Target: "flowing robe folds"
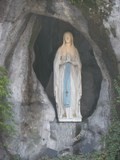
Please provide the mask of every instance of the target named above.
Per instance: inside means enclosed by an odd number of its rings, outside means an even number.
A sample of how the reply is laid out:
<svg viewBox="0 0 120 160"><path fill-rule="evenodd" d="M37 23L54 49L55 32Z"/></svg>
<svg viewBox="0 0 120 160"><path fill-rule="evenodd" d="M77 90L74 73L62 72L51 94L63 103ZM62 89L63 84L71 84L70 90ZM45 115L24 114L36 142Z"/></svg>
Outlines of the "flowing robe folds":
<svg viewBox="0 0 120 160"><path fill-rule="evenodd" d="M81 72L81 64L79 54L77 50L74 46L73 43L69 48L67 48L64 43L58 50L55 57L54 62L54 94L56 102L58 117L59 122L78 122L82 121L82 116L80 110L80 101L82 94Z"/></svg>

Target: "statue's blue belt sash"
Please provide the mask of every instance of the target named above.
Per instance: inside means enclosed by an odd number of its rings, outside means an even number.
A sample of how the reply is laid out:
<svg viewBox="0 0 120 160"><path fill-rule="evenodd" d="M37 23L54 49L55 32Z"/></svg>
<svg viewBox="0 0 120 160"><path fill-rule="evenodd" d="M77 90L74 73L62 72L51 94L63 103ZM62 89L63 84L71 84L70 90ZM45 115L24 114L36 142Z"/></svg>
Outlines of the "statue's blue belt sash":
<svg viewBox="0 0 120 160"><path fill-rule="evenodd" d="M65 66L64 77L63 86L64 84L63 89L63 104L65 108L72 106L71 105L71 80L70 76L71 72L71 64L70 63L66 63Z"/></svg>

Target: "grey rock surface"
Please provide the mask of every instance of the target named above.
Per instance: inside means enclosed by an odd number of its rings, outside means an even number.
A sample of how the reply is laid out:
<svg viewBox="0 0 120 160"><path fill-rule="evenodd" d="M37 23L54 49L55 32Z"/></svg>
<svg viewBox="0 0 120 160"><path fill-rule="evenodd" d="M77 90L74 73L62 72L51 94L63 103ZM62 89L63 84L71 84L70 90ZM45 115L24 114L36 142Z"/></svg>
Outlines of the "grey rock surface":
<svg viewBox="0 0 120 160"><path fill-rule="evenodd" d="M115 0L113 4L113 6L110 14L107 19L104 20L103 23L108 32L109 38L113 49L115 53L118 64L119 71L120 73L120 63L119 65L120 57L120 51L119 53L120 47L119 43L120 37L120 28L119 30L120 20L119 16L120 12L120 2L119 0Z"/></svg>
<svg viewBox="0 0 120 160"><path fill-rule="evenodd" d="M93 51L91 47L88 42L81 33L80 33L73 27L68 23L66 23L62 21L48 17L38 17L39 21L41 21L42 25L40 32L35 42L34 47L35 55L35 59L33 65L33 67L37 77L45 89L46 92L49 98L55 107L55 101L53 91L53 63L55 56L57 50L61 44L63 40L63 36L64 32L69 31L71 31L74 36L74 43L79 52L82 65L82 93L81 106L81 110L83 118L84 119L91 115L95 108L96 108L96 104L99 96L102 78L101 72L96 62ZM49 29L48 27L49 24Z"/></svg>
<svg viewBox="0 0 120 160"><path fill-rule="evenodd" d="M23 0L21 1L17 0L9 1L8 6L4 7L4 3L7 1L2 2L4 10L4 15L1 14L0 27L0 65L7 67L11 84L12 96L11 100L14 106L14 116L16 128L17 131L16 136L12 137L8 142L8 148L11 154L18 154L24 160L28 159L31 160L35 160L40 154L43 149L49 148L55 151L57 145L57 151L63 150L69 147L71 150L74 149L74 140L75 136L79 135L81 140L77 142L78 149L77 147L78 152L89 152L102 149L105 145L100 143L101 136L107 133L110 122L111 92L112 94L111 85L111 80L108 69L102 56L102 50L91 35L89 33L87 22L83 16L80 10L73 6L66 0L53 0L49 2L45 0L46 1ZM55 119L55 112L54 108L44 90L44 88L40 82L37 78L32 66L35 58L35 54L33 48L33 46L37 36L39 33L42 26L42 22L37 20L39 16L47 16L68 22L70 24L82 34L93 50L94 55L97 63L100 69L102 76L102 82L99 96L94 113L85 121L83 121L80 125L74 124L59 124ZM69 136L66 138L67 134ZM111 66L111 62L109 62Z"/></svg>

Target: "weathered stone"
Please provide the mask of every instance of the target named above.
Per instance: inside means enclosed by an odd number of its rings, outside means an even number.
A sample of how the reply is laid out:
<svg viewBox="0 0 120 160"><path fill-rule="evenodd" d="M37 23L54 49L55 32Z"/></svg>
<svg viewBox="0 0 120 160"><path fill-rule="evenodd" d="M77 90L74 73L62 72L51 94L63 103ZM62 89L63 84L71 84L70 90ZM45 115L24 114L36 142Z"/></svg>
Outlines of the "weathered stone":
<svg viewBox="0 0 120 160"><path fill-rule="evenodd" d="M46 148L42 150L41 149L40 158L47 157L51 158L56 157L58 156L58 152L55 150L48 148Z"/></svg>
<svg viewBox="0 0 120 160"><path fill-rule="evenodd" d="M74 146L75 152L77 149L77 152L86 152L88 150L89 152L90 150L92 151L100 150L105 146L101 143L101 136L107 133L108 128L110 124L110 121L107 120L110 118L110 110L109 105L110 107L110 102L108 100L108 95L105 85L106 87L106 81L103 81L101 86L101 90L99 99L97 104L97 108L94 113L93 113L91 117L89 117L87 122L82 124L82 129L80 133L80 140L81 140L78 144ZM92 147L90 149L89 151L90 143L91 144L95 144L90 146ZM78 146L79 148L79 149L77 148Z"/></svg>
<svg viewBox="0 0 120 160"><path fill-rule="evenodd" d="M91 115L93 111L96 107L96 105L99 95L102 77L100 69L97 64L91 47L88 42L83 36L81 33L80 33L73 27L69 24L59 20L47 17L39 17L40 22L41 20L42 26L40 32L38 36L34 45L35 55L35 60L33 66L35 72L37 77L40 81L41 83L44 87L47 94L54 106L55 106L55 101L53 91L53 63L56 51L61 43L64 32L68 30L69 31L73 33L74 37L74 42L79 51L82 64L82 93L83 95L81 101L81 110L83 118L84 119ZM49 47L44 47L46 46L43 44L45 44ZM49 28L47 27L49 24ZM48 34L49 32L49 36L48 38Z"/></svg>
<svg viewBox="0 0 120 160"><path fill-rule="evenodd" d="M4 149L0 147L0 160L5 160L3 159L8 160L9 160L9 158L6 154L5 150Z"/></svg>
<svg viewBox="0 0 120 160"><path fill-rule="evenodd" d="M120 28L119 30L120 21L119 17L120 11L120 2L119 0L115 0L113 4L112 10L111 13L107 19L103 20L103 23L107 31L109 38L110 41L113 49L115 53L117 59L119 71L120 73L120 63L119 65L120 57L120 51L119 53L120 49L119 41L120 37Z"/></svg>
<svg viewBox="0 0 120 160"><path fill-rule="evenodd" d="M55 149L59 151L65 150L67 148L71 149L71 147L73 143L74 139L76 135L76 123L60 123L52 122L50 126L51 126L51 139L53 139L55 141L54 146L55 144L54 149ZM52 149L52 146L51 147Z"/></svg>
<svg viewBox="0 0 120 160"><path fill-rule="evenodd" d="M76 148L80 154L80 152L86 153L95 150L100 150L104 145L100 141L102 135L106 134L110 123L111 90L111 79L109 74L113 70L109 67L106 67L107 62L111 66L113 63L103 56L102 46L98 44L99 37L95 37L91 35L86 21L80 10L73 6L66 0L53 0L50 2L46 1L22 0L23 1L15 0L10 1L4 13L0 26L0 65L7 67L11 83L12 96L11 100L14 105L13 109L15 113L14 116L17 132L15 136L9 140L8 150L14 155L18 154L24 160L26 159L33 160L41 154L42 149L46 151L48 148L58 151L62 151L69 148L71 153L74 148L74 140L77 135L80 134L80 139ZM69 23L84 37L81 41L84 40L91 51L87 52L85 58L83 55L83 61L93 63L94 61L97 65L94 65L88 69L90 73L92 69L92 74L98 74L96 81L100 81L98 88L98 90L94 91L94 87L95 77L90 75L85 72L83 76L86 76L85 81L91 79L92 84L89 89L91 88L91 95L97 93L97 98L95 97L88 100L88 104L91 103L96 102L94 109L94 113L87 114L88 118L78 125L76 124L60 124L56 122L55 115L54 104L51 103L46 94L42 82L37 79L38 78L35 73L32 66L35 58L35 54L33 48L36 38L44 24L42 20L45 20L45 16L59 19ZM93 59L89 61L87 54L90 54L91 52L93 56L88 56ZM77 44L79 49L84 48L82 45ZM94 69L98 64L98 70ZM48 79L49 81L50 74L49 73ZM51 150L50 154L52 154L52 150ZM113 53L111 49L111 54ZM52 36L52 32L50 36Z"/></svg>

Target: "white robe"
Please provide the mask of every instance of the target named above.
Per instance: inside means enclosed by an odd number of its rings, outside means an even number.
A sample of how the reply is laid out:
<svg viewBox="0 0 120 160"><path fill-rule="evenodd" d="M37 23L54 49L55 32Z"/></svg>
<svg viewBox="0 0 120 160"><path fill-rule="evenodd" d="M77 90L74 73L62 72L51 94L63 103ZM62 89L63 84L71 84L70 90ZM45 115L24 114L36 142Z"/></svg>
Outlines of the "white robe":
<svg viewBox="0 0 120 160"><path fill-rule="evenodd" d="M82 95L82 91L81 74L81 64L79 56L77 49L73 46L70 52L74 51L73 52L75 53L67 53L63 54L62 52L64 52L63 46L59 48L56 54L54 61L54 94L56 102L58 116L58 120L61 122L69 121L73 122L80 121L82 120L82 116L80 110L80 100ZM71 96L71 100L70 107L65 108L63 101L63 97L64 75L66 63L68 63L68 61L71 65L70 73L70 80Z"/></svg>

